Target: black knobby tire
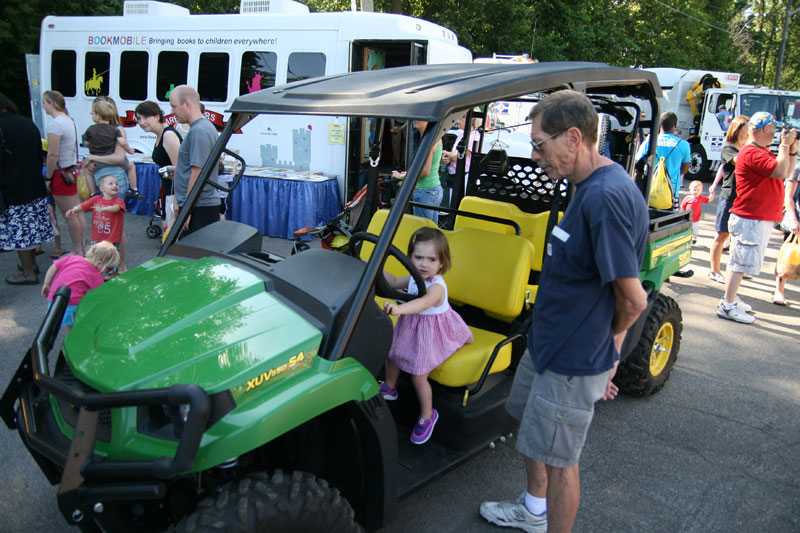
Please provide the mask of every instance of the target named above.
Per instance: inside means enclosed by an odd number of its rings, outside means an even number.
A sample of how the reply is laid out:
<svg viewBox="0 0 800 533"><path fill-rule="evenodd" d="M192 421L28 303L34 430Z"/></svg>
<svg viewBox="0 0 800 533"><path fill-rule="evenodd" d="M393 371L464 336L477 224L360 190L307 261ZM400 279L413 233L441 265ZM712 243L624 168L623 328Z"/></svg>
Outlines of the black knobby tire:
<svg viewBox="0 0 800 533"><path fill-rule="evenodd" d="M610 116L601 112L598 128L597 150L601 155L605 155L606 144L610 139L610 135L611 121Z"/></svg>
<svg viewBox="0 0 800 533"><path fill-rule="evenodd" d="M209 498L200 502L195 512L181 521L176 530L182 532L276 532L280 533L314 531L337 532L357 532L361 530L354 520L354 511L346 499L325 481L307 473L295 471L290 475L285 474L279 469L271 477L263 473L254 473L239 481L226 484L219 490L216 500Z"/></svg>
<svg viewBox="0 0 800 533"><path fill-rule="evenodd" d="M633 351L620 364L614 380L622 393L633 396L650 396L659 391L666 382L679 352L682 327L682 315L679 307L675 300L660 293L654 302L646 319L640 339Z"/></svg>

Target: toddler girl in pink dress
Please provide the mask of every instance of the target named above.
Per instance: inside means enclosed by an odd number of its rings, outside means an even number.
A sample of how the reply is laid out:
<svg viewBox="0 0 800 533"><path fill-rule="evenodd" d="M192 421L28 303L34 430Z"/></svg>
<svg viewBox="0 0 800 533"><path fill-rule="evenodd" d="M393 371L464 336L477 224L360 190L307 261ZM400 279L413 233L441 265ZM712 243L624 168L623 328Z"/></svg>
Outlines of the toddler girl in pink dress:
<svg viewBox="0 0 800 533"><path fill-rule="evenodd" d="M451 265L448 241L439 229L427 227L417 230L411 237L407 254L425 281L426 292L424 296L399 305L388 301L384 306L385 312L399 317L394 329L393 340L385 369L386 381L381 383L381 393L385 400L395 400L397 396L396 384L401 371L409 373L420 403L420 417L412 432L411 441L416 444L423 444L429 440L438 419L438 413L432 406L432 390L427 378L430 372L441 364L463 345L473 340L472 333L463 320L448 304L446 283L441 276ZM409 275L398 277L385 273L390 285L397 289L407 289L409 294L418 294L417 285Z"/></svg>

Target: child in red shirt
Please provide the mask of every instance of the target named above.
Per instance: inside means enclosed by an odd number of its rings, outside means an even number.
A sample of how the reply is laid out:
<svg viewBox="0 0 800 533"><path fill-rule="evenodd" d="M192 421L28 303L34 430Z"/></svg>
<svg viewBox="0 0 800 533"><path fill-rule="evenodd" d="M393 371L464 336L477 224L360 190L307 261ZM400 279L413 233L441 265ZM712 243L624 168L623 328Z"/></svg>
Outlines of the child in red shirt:
<svg viewBox="0 0 800 533"><path fill-rule="evenodd" d="M119 250L119 244L123 233L125 205L124 201L116 196L119 191L118 179L112 175L103 175L97 183L103 196L94 196L69 210L65 215L72 216L81 211L92 211L91 238L92 244L104 241L112 242Z"/></svg>
<svg viewBox="0 0 800 533"><path fill-rule="evenodd" d="M87 292L102 284L105 272L119 264L119 255L113 244L106 242L101 242L89 248L85 258L79 255L68 255L56 260L47 271L41 293L48 301L48 310L52 303L56 290L64 285L69 286L71 291L70 298L61 325L68 334L74 323L74 314L79 302Z"/></svg>
<svg viewBox="0 0 800 533"><path fill-rule="evenodd" d="M681 203L680 208L681 211L692 211L692 245L696 244L697 238L699 231L699 223L702 212L702 205L708 203L715 197L712 191L709 197L702 196L703 190L703 186L702 182L695 180L690 183L690 194L685 197Z"/></svg>

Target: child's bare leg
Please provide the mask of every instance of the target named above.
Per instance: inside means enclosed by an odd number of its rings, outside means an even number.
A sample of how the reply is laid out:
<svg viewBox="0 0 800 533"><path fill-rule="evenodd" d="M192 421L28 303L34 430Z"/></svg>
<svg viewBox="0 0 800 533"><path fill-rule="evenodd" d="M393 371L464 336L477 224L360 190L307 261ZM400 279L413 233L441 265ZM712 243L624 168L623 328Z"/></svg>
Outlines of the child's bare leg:
<svg viewBox="0 0 800 533"><path fill-rule="evenodd" d="M97 191L94 177L94 173L84 167L80 170L83 174L87 184L91 196Z"/></svg>
<svg viewBox="0 0 800 533"><path fill-rule="evenodd" d="M129 183L129 187L133 189L138 189L136 172L135 165L131 160L127 162L126 170L128 178Z"/></svg>
<svg viewBox="0 0 800 533"><path fill-rule="evenodd" d="M416 391L420 405L420 417L424 419L430 419L432 416L432 390L428 378L428 374L419 376L411 375L411 379Z"/></svg>
<svg viewBox="0 0 800 533"><path fill-rule="evenodd" d="M120 261L118 268L118 272L121 274L127 271L126 260L127 239L124 230L122 233L119 249Z"/></svg>
<svg viewBox="0 0 800 533"><path fill-rule="evenodd" d="M385 382L387 386L391 389L396 388L397 382L401 371L391 360L387 359L385 366Z"/></svg>

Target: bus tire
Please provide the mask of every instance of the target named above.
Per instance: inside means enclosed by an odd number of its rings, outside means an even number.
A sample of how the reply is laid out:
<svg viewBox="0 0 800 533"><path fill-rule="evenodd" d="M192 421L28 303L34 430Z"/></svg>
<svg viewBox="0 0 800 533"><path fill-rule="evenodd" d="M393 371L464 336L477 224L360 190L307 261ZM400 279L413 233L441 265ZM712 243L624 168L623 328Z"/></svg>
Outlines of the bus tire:
<svg viewBox="0 0 800 533"><path fill-rule="evenodd" d="M208 498L199 502L195 512L182 520L175 531L204 533L224 531L253 532L269 531L274 532L307 531L354 532L362 531L354 520L354 512L348 501L325 481L305 472L296 471L287 476L278 468L271 477L263 472L253 473L239 481L226 484L216 493L216 499Z"/></svg>
<svg viewBox="0 0 800 533"><path fill-rule="evenodd" d="M654 302L646 319L639 342L630 354L620 364L614 380L623 394L642 397L654 395L664 386L673 367L679 351L682 328L682 313L675 300L660 293Z"/></svg>

